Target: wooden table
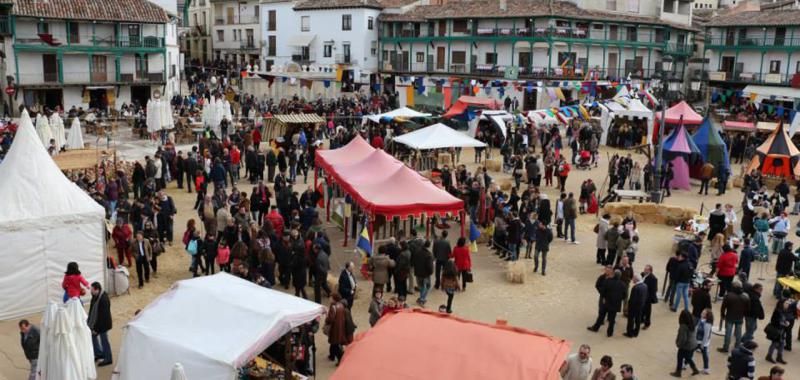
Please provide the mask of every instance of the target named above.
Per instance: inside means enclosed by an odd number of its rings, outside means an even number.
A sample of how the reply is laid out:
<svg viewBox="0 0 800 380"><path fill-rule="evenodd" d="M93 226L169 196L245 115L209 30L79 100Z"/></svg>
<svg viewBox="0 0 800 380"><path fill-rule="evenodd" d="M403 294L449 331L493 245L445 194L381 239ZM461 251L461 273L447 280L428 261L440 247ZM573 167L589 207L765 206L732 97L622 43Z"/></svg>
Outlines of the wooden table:
<svg viewBox="0 0 800 380"><path fill-rule="evenodd" d="M623 190L613 189L614 193L616 194L618 199L638 199L641 204L645 199L649 199L649 194L643 191L637 190Z"/></svg>

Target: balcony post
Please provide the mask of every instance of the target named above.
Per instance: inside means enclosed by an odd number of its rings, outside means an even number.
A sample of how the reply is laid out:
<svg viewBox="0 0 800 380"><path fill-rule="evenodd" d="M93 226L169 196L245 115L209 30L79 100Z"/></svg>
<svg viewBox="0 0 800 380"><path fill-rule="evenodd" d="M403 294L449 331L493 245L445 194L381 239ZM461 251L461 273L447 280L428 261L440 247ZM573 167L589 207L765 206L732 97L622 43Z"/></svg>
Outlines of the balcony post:
<svg viewBox="0 0 800 380"><path fill-rule="evenodd" d="M64 83L63 62L63 52L60 48L57 52L57 74L59 83L63 84Z"/></svg>
<svg viewBox="0 0 800 380"><path fill-rule="evenodd" d="M764 62L765 51L762 51L761 53L761 57L759 73L759 78L762 78L763 76L763 60ZM733 65L735 66L735 64ZM735 71L735 67L734 68Z"/></svg>
<svg viewBox="0 0 800 380"><path fill-rule="evenodd" d="M792 56L793 52L790 50L788 53L786 69L786 79L788 82L789 78L789 73L790 69L789 69Z"/></svg>
<svg viewBox="0 0 800 380"><path fill-rule="evenodd" d="M602 69L605 70L606 70L607 49L607 45L604 43L602 46Z"/></svg>
<svg viewBox="0 0 800 380"><path fill-rule="evenodd" d="M652 47L649 47L648 50L648 54L647 69L648 71L651 70L652 58ZM643 72L643 77L645 76ZM662 53L663 55L663 52Z"/></svg>
<svg viewBox="0 0 800 380"><path fill-rule="evenodd" d="M93 21L92 24L92 44L93 46L97 46L96 37L96 22Z"/></svg>
<svg viewBox="0 0 800 380"><path fill-rule="evenodd" d="M738 61L739 54L739 50L737 48L735 55L734 65L733 69L734 73L734 78L730 78L734 80L737 69L736 69Z"/></svg>
<svg viewBox="0 0 800 380"><path fill-rule="evenodd" d="M92 83L93 81L93 53L88 53L88 57L89 75L89 82Z"/></svg>
<svg viewBox="0 0 800 380"><path fill-rule="evenodd" d="M527 42L529 42L529 60L527 70L527 74L530 75L532 74L532 70L534 58L534 46L533 37ZM531 24L531 36L533 36L535 28L533 22Z"/></svg>
<svg viewBox="0 0 800 380"><path fill-rule="evenodd" d="M121 74L120 72L121 68L121 64L120 60L121 58L121 54L116 52L115 57L115 81L120 83L121 79Z"/></svg>

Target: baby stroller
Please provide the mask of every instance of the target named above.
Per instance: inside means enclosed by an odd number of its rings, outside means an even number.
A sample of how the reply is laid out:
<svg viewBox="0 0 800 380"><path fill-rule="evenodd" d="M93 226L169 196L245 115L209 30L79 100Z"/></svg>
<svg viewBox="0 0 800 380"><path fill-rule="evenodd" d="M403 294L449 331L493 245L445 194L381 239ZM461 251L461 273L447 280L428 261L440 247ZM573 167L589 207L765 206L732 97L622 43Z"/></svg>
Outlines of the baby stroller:
<svg viewBox="0 0 800 380"><path fill-rule="evenodd" d="M591 153L587 150L581 150L579 154L578 162L577 167L578 169L587 170L591 168Z"/></svg>

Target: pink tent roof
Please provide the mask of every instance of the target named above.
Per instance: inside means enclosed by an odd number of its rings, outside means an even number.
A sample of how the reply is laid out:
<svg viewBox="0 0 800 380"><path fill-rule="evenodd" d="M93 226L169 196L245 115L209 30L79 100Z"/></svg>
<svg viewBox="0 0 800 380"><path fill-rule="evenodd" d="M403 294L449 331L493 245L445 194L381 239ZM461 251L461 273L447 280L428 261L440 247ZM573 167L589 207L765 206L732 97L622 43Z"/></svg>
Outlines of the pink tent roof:
<svg viewBox="0 0 800 380"><path fill-rule="evenodd" d="M376 150L369 144L358 134L354 139L343 147L331 150L317 150L315 157L315 162L325 170L330 171L332 165L358 161Z"/></svg>
<svg viewBox="0 0 800 380"><path fill-rule="evenodd" d="M688 140L687 133L685 133L681 125L680 129L675 132L675 136L673 144L667 149L670 151L686 153L691 153L692 150L689 146Z"/></svg>
<svg viewBox="0 0 800 380"><path fill-rule="evenodd" d="M680 122L681 115L682 116L684 125L700 125L703 121L703 117L694 111L685 101L681 101L681 102L666 110L666 122L672 124L676 124ZM657 120L661 120L662 112L655 112Z"/></svg>
<svg viewBox="0 0 800 380"><path fill-rule="evenodd" d="M355 160L344 160L341 155L335 155L340 162L329 165L327 171L333 178L359 205L370 213L384 215L388 217L427 214L427 215L451 213L455 213L463 209L463 201L441 189L415 171L382 150L377 149ZM352 143L344 147L331 151L322 160L326 160L331 157L330 153L347 149ZM364 152L351 147L354 152Z"/></svg>

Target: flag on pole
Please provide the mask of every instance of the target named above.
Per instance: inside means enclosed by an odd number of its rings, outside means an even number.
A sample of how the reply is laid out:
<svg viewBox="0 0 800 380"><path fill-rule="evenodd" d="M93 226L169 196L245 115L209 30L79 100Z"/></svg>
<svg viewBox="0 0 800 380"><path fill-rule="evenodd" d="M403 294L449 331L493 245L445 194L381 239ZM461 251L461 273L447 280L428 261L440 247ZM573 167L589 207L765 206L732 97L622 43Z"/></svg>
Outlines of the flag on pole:
<svg viewBox="0 0 800 380"><path fill-rule="evenodd" d="M358 238L356 245L356 249L361 253L362 257L366 259L366 258L371 257L372 253L372 246L371 246L369 234L366 223L365 223L361 233Z"/></svg>
<svg viewBox="0 0 800 380"><path fill-rule="evenodd" d="M469 233L470 245L470 252L475 253L478 251L477 240L480 236L481 234L479 230L473 221L470 221L470 229Z"/></svg>

